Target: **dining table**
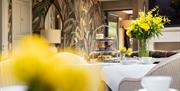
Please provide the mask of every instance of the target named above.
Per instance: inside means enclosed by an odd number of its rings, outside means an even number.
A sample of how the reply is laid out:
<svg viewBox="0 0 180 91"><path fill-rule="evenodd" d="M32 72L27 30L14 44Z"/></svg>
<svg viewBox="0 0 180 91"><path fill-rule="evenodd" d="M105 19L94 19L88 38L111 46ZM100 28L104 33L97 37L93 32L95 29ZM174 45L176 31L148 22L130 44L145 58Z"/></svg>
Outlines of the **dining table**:
<svg viewBox="0 0 180 91"><path fill-rule="evenodd" d="M122 81L126 79L139 79L143 77L157 65L158 64L134 64L126 65L118 63L113 63L115 64L111 64L107 65L106 63L106 66L103 66L103 72L104 76L103 74L104 78L103 79L108 86L113 91L117 91L119 90L119 86Z"/></svg>
<svg viewBox="0 0 180 91"><path fill-rule="evenodd" d="M94 66L98 65L102 66L102 72L103 76L102 80L109 86L112 91L118 91L120 83L125 79L128 78L133 78L138 79L143 77L152 69L158 64L144 64L134 63L130 64L114 63L107 62L105 63L101 62L101 63L99 62L97 63L92 63L89 65L96 65ZM8 86L0 87L0 91L26 91L27 87L26 86L18 85L14 85L12 86Z"/></svg>

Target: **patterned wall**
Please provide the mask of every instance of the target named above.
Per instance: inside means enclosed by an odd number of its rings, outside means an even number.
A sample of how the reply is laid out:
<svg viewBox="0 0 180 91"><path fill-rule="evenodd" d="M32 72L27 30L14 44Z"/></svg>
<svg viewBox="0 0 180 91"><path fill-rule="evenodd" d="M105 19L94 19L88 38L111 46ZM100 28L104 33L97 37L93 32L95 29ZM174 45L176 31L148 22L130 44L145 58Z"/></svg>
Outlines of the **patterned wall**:
<svg viewBox="0 0 180 91"><path fill-rule="evenodd" d="M93 37L94 39L95 31L94 31L97 27L101 26L102 22L102 14L100 6L100 3L96 0L76 0L76 2L67 2L67 6L63 6L64 0L62 0L62 2L60 6L62 6L62 8L66 8L60 12L65 12L61 14L63 15L62 16L64 21L63 30L64 46L69 47L74 47L87 53L88 54L94 47L94 42Z"/></svg>
<svg viewBox="0 0 180 91"><path fill-rule="evenodd" d="M47 11L51 4L54 4L58 10L63 23L62 26L62 40L61 47L64 48L75 48L84 52L87 54L94 48L94 36L96 32L97 31L93 31L98 27L101 26L103 21L102 18L102 12L100 6L100 2L99 4L98 0L33 0L33 32L38 34L42 28L43 30L44 28L44 23Z"/></svg>
<svg viewBox="0 0 180 91"><path fill-rule="evenodd" d="M32 25L33 33L40 34L40 30L44 29L45 28L44 24L45 26L45 18L49 8L54 1L55 0L33 0L32 5L32 17L33 15L32 20Z"/></svg>
<svg viewBox="0 0 180 91"><path fill-rule="evenodd" d="M56 8L57 8L63 23L62 26L62 40L61 47L64 48L74 48L84 52L87 54L89 54L89 52L93 50L94 46L94 37L95 33L100 31L101 30L95 31L93 31L97 28L102 25L103 20L102 19L102 12L100 6L100 2L97 1L99 0L33 0L32 3L32 25L33 33L36 34L40 34L40 30L44 29L45 27L45 18L49 8L52 4L54 4ZM11 48L12 40L12 0L10 0L9 9L9 29L8 34L9 48Z"/></svg>
<svg viewBox="0 0 180 91"><path fill-rule="evenodd" d="M11 50L12 48L12 0L9 0L8 13L8 50Z"/></svg>

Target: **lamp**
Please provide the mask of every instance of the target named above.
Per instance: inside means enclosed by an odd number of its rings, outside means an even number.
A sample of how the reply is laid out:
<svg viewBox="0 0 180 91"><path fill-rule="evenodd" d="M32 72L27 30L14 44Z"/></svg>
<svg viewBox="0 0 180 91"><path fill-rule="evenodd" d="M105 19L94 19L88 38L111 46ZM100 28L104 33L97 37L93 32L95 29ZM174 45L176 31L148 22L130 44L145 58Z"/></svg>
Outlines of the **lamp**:
<svg viewBox="0 0 180 91"><path fill-rule="evenodd" d="M56 49L55 44L60 44L61 42L61 30L55 29L49 29L47 30L43 30L41 31L41 35L49 42L53 49L53 50L57 52L57 47Z"/></svg>
<svg viewBox="0 0 180 91"><path fill-rule="evenodd" d="M41 35L46 39L47 39L49 43L56 44L60 44L61 42L61 30L55 29L50 29L46 30L42 30L41 32Z"/></svg>

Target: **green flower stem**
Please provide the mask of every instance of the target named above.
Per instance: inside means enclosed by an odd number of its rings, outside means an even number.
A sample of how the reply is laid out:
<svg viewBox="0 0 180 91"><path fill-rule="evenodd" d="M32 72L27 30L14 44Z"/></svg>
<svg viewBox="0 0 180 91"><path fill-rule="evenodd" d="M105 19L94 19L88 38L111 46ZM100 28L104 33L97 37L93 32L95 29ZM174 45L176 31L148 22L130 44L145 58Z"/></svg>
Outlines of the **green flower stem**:
<svg viewBox="0 0 180 91"><path fill-rule="evenodd" d="M28 87L26 91L54 91L54 89L50 86L41 82L40 80L36 79L32 80L28 85Z"/></svg>
<svg viewBox="0 0 180 91"><path fill-rule="evenodd" d="M140 41L139 39L138 48L138 56L141 57L148 57L149 55L149 51L147 49L147 39L141 39Z"/></svg>

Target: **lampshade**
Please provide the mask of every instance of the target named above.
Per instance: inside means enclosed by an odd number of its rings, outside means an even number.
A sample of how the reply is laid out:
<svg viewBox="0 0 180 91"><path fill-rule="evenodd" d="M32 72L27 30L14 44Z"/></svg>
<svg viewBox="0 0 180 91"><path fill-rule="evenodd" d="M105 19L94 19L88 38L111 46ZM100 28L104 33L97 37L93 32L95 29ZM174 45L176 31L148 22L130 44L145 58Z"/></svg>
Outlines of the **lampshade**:
<svg viewBox="0 0 180 91"><path fill-rule="evenodd" d="M133 20L123 20L121 23L123 28L124 27L126 30L128 28Z"/></svg>
<svg viewBox="0 0 180 91"><path fill-rule="evenodd" d="M61 43L61 31L57 29L50 29L46 30L42 30L41 32L41 35L46 39L47 39L49 43Z"/></svg>

